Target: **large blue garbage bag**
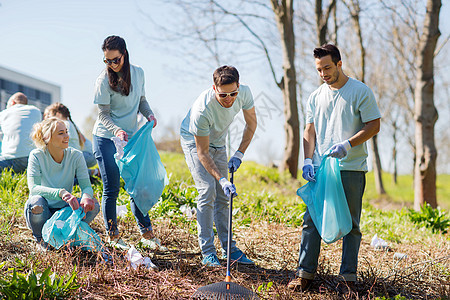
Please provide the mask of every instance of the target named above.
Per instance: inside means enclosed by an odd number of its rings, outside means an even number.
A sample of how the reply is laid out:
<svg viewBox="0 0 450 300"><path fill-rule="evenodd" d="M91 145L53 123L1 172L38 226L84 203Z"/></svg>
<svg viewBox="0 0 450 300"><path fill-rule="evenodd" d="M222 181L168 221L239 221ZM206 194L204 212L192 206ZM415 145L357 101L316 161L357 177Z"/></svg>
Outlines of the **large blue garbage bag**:
<svg viewBox="0 0 450 300"><path fill-rule="evenodd" d="M81 247L84 250L97 251L101 251L103 247L101 240L94 230L85 222L81 221L85 214L82 207L74 211L69 205L57 211L53 215L44 225L42 231L42 236L45 242L58 249L64 245L77 246Z"/></svg>
<svg viewBox="0 0 450 300"><path fill-rule="evenodd" d="M341 179L339 163L338 159L325 155L315 176L316 182L309 182L297 190L297 195L300 196L307 206L311 217L322 239L327 243L333 243L350 232L352 228L352 221Z"/></svg>
<svg viewBox="0 0 450 300"><path fill-rule="evenodd" d="M139 131L132 137L124 148L124 154L122 159L115 159L125 183L125 189L134 200L138 208L144 216L148 215L148 211L156 204L162 193L164 188L168 183L167 175L151 135L153 127L153 121L147 123L139 129Z"/></svg>

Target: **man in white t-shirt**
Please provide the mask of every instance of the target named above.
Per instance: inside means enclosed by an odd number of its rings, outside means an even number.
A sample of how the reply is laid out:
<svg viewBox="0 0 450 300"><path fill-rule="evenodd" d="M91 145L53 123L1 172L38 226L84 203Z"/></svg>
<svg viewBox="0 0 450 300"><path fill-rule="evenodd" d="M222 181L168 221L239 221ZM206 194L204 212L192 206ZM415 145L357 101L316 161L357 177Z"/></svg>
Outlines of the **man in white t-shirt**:
<svg viewBox="0 0 450 300"><path fill-rule="evenodd" d="M352 220L352 231L343 237L342 260L339 275L344 281L341 285L346 293L354 289L357 272L357 260L361 240L360 221L362 202L365 185L365 172L367 172L367 147L365 142L379 132L381 115L371 89L363 83L344 74L340 53L337 47L329 44L314 49L315 66L324 83L310 95L307 103L306 116L306 123L303 140L304 154L303 178L309 181L315 181L315 174L326 152L330 149L330 156L338 158L339 162L342 183ZM307 209L304 215L297 273L298 277L288 284L291 289L307 289L312 282L317 268L321 242L321 238L315 226Z"/></svg>
<svg viewBox="0 0 450 300"><path fill-rule="evenodd" d="M28 99L23 93L17 92L11 96L7 103L7 107L4 111L0 112L0 128L3 134L0 159L0 173L6 168L10 168L16 173L25 171L27 167L29 153L35 148L30 136L34 124L41 121L42 116L40 110L36 107L32 105L28 105Z"/></svg>
<svg viewBox="0 0 450 300"><path fill-rule="evenodd" d="M199 242L203 257L202 264L211 267L221 267L214 244L213 222L216 227L218 236L223 250L222 255L226 257L228 230L228 208L230 195L237 195L235 186L227 178L229 172L234 172L239 168L244 154L252 139L257 126L255 109L252 95L249 87L239 84L239 74L235 67L229 66L222 66L215 70L213 77L214 85L209 89L204 91L195 101L181 125L180 133L182 146L187 164L193 177L199 194L197 202L197 219ZM246 125L239 148L227 163L226 147L225 143L228 129L234 118L242 109ZM236 245L235 241L231 240L230 259L243 264L254 264Z"/></svg>

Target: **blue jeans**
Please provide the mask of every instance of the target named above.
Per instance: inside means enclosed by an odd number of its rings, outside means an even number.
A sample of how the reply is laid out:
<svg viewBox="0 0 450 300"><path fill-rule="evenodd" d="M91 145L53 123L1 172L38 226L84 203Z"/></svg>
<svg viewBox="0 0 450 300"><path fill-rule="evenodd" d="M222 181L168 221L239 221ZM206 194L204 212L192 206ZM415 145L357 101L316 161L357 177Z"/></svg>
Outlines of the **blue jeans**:
<svg viewBox="0 0 450 300"><path fill-rule="evenodd" d="M2 156L0 156L0 174L4 169L8 168L12 169L15 173L21 173L26 171L28 163L28 157L12 158L6 158Z"/></svg>
<svg viewBox="0 0 450 300"><path fill-rule="evenodd" d="M24 214L26 221L27 227L31 229L34 237L37 242L40 242L42 239L42 229L46 221L51 218L54 213L64 207L68 206L70 205L64 202L62 207L49 207L48 203L46 199L39 195L34 195L29 198L25 204L24 209ZM95 201L95 206L93 210L86 213L86 217L82 220L89 224L95 217L99 213L100 209L99 205L97 201ZM82 199L78 199L79 202Z"/></svg>
<svg viewBox="0 0 450 300"><path fill-rule="evenodd" d="M200 248L204 257L210 254L217 254L214 244L214 238L213 221L215 224L218 236L223 250L222 253L226 253L228 237L228 209L229 199L224 193L220 184L204 167L198 158L197 149L195 144L186 144L181 142L187 165L192 175L199 194L197 201L197 223L199 243ZM227 162L226 147L215 148L209 146L209 153L221 174L226 177L228 173ZM230 253L237 251L236 243L232 239Z"/></svg>
<svg viewBox="0 0 450 300"><path fill-rule="evenodd" d="M82 151L84 158L86 162L88 168L90 168L94 167L97 163L96 159L93 153L86 151Z"/></svg>
<svg viewBox="0 0 450 300"><path fill-rule="evenodd" d="M114 157L116 150L115 146L112 140L93 135L93 139L94 155L97 160L103 185L102 208L105 226L110 237L119 235L117 223L117 217L116 204L120 188L120 173ZM133 198L130 197L130 202L131 210L138 224L141 234L152 231L152 226L148 213L145 217L137 207Z"/></svg>
<svg viewBox="0 0 450 300"><path fill-rule="evenodd" d="M347 201L352 219L353 226L351 231L347 235L343 237L342 260L339 274L345 281L356 281L358 257L358 254L362 235L359 227L362 205L362 199L365 187L365 173L361 171L341 171L341 178ZM299 277L312 280L317 269L321 243L321 238L313 222L307 208L304 218L302 234L299 255L299 264L297 272Z"/></svg>

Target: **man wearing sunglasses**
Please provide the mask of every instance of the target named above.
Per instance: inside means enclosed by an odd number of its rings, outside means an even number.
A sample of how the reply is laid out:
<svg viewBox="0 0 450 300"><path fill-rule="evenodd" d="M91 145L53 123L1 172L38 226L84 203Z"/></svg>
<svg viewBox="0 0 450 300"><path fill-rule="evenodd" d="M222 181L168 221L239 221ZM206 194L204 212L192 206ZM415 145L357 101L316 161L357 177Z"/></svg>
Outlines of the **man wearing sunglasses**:
<svg viewBox="0 0 450 300"><path fill-rule="evenodd" d="M235 67L229 66L222 66L215 70L213 77L214 85L202 93L195 101L182 123L180 131L181 143L187 163L196 185L199 195L197 201L197 219L199 242L203 257L202 264L211 267L221 267L214 244L213 222L215 224L218 236L223 250L222 257L226 257L228 229L228 208L230 195L237 196L235 185L228 181L228 172L234 172L239 168L244 154L252 139L257 126L256 116L253 98L249 87L239 84L239 74ZM234 118L242 109L246 125L239 148L227 163L226 146L226 137L228 129ZM233 239L231 243L230 260L244 264L254 264L237 246Z"/></svg>

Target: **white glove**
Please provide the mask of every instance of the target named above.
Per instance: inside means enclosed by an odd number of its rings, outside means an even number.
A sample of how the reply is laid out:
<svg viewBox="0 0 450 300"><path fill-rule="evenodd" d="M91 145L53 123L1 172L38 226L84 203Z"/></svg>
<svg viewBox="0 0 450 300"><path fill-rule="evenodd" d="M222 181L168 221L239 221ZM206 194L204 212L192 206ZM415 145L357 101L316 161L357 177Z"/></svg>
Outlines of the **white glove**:
<svg viewBox="0 0 450 300"><path fill-rule="evenodd" d="M221 185L224 192L227 197L230 197L230 195L237 196L236 189L234 185L224 177L222 177L219 181L219 182Z"/></svg>
<svg viewBox="0 0 450 300"><path fill-rule="evenodd" d="M352 147L348 139L346 141L333 145L330 150L331 150L329 156L334 157L340 159L344 158L347 154L349 149Z"/></svg>
<svg viewBox="0 0 450 300"><path fill-rule="evenodd" d="M116 148L116 154L114 154L114 157L119 160L123 157L124 153L124 151L123 150L127 143L127 142L123 140L116 136L114 137L112 137L111 140L113 141Z"/></svg>

